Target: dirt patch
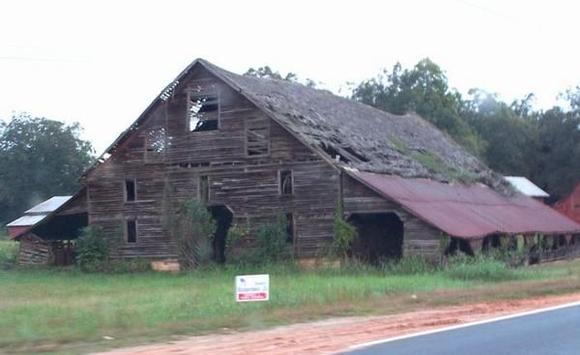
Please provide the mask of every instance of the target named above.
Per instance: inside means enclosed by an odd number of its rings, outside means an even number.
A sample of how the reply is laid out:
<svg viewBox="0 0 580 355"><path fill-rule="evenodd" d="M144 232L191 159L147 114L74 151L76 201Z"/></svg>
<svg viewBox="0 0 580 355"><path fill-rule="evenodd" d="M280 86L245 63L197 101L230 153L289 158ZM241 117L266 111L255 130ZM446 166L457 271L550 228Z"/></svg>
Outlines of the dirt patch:
<svg viewBox="0 0 580 355"><path fill-rule="evenodd" d="M182 340L160 344L120 349L105 354L228 354L294 354L298 353L325 354L343 351L356 344L459 324L488 319L504 315L572 302L580 300L580 292L563 296L537 297L529 299L485 302L481 302L458 306L443 307L385 316L337 318L323 321L279 327L267 330L247 332L233 332L222 334L190 337Z"/></svg>

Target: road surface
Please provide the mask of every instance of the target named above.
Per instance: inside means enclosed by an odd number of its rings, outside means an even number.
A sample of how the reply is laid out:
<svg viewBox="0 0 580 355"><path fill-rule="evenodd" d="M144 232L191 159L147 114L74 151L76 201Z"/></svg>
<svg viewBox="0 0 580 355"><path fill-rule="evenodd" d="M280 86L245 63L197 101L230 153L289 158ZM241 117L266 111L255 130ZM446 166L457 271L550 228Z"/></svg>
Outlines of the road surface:
<svg viewBox="0 0 580 355"><path fill-rule="evenodd" d="M360 348L346 353L352 355L387 354L392 355L405 354L424 355L453 354L486 355L516 355L557 354L576 355L580 354L580 304L569 307L476 325L411 337L380 343L376 342L372 345Z"/></svg>

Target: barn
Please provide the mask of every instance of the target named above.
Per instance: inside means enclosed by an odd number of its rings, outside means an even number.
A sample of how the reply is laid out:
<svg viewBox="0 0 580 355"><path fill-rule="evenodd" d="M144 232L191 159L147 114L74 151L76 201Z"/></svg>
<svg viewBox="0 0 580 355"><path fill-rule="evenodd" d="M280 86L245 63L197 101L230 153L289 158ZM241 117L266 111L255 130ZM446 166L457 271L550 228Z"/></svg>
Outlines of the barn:
<svg viewBox="0 0 580 355"><path fill-rule="evenodd" d="M292 82L244 76L232 73L198 58L172 81L125 132L121 134L82 178L83 189L67 203L82 206L89 225L101 226L107 236L120 236L122 243L115 243L114 258L139 257L160 260L177 258L176 245L168 232L167 217L180 202L195 198L204 203L218 222L221 239L231 225L248 225L250 236L260 226L283 214L288 219L288 239L295 257L302 262L320 259L333 239L333 221L339 205L345 218L358 229L360 237L352 251L360 259L372 261L418 255L434 259L458 249L470 254L506 243L516 237L521 238L529 249L537 248L539 234L551 239L550 248L563 250L562 255L580 254L580 225L539 202L514 190L509 183L417 114L393 115L354 101ZM34 235L37 228L67 213L65 206L15 238ZM216 243L214 248L224 248L224 243ZM224 255L224 250L215 250L215 255Z"/></svg>
<svg viewBox="0 0 580 355"><path fill-rule="evenodd" d="M580 182L578 182L569 195L556 202L554 208L571 219L580 224Z"/></svg>

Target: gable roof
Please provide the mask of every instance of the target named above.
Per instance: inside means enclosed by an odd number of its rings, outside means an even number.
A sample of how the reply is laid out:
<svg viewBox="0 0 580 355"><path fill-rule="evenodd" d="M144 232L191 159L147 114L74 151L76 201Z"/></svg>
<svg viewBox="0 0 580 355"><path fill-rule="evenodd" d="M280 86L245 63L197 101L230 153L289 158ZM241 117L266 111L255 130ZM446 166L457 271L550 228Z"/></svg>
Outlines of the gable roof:
<svg viewBox="0 0 580 355"><path fill-rule="evenodd" d="M415 114L396 115L385 112L347 98L337 96L329 92L286 81L240 75L227 71L202 59L196 59L171 83L161 93L126 131L122 133L106 151L104 155L112 154L117 147L130 133L138 127L152 109L165 100L175 91L186 76L197 66L201 66L252 102L301 141L337 165L364 171L410 177L426 177L441 181L482 182L504 192L510 191L507 182L430 123Z"/></svg>

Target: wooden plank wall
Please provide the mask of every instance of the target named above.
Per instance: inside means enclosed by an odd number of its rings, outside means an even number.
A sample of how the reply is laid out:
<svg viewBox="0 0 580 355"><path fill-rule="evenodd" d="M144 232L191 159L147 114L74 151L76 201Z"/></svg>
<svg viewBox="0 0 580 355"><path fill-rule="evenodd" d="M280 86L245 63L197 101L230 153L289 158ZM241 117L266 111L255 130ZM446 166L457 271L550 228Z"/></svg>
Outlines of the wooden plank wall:
<svg viewBox="0 0 580 355"><path fill-rule="evenodd" d="M440 231L434 228L402 209L400 205L381 196L377 193L351 177L345 175L343 178L343 190L344 210L347 215L357 213L394 213L402 220L404 227L404 232L403 255L408 256L419 255L434 259L438 258L440 254L439 247Z"/></svg>
<svg viewBox="0 0 580 355"><path fill-rule="evenodd" d="M48 265L50 261L51 253L50 246L49 242L45 242L45 241L31 234L27 234L20 238L20 242L18 258L18 264L23 265Z"/></svg>
<svg viewBox="0 0 580 355"><path fill-rule="evenodd" d="M278 214L293 213L296 223L294 249L299 257L316 257L332 238L333 213L338 199L339 180L337 171L317 156L286 131L237 93L201 70L180 83L173 96L166 102L158 107L111 158L90 173L87 179L89 223L102 226L109 238L118 238L122 241L115 255L119 257L133 257L164 258L175 257L175 247L166 230L167 217L181 201L198 197L198 181L200 176L208 176L210 187L209 205L227 205L234 213L234 223L249 223L254 230L262 223L273 221ZM215 85L220 93L220 130L191 133L187 126L186 88L192 85ZM270 145L268 155L248 156L246 152L246 122L251 122L252 127L262 124L269 127ZM148 131L164 128L168 138L167 148L161 158L152 159L146 152ZM282 169L292 169L294 180L294 195L281 197L278 187L278 172ZM138 243L126 243L122 236L126 219L137 219ZM124 182L126 178L136 179L137 197L135 202L124 202Z"/></svg>

